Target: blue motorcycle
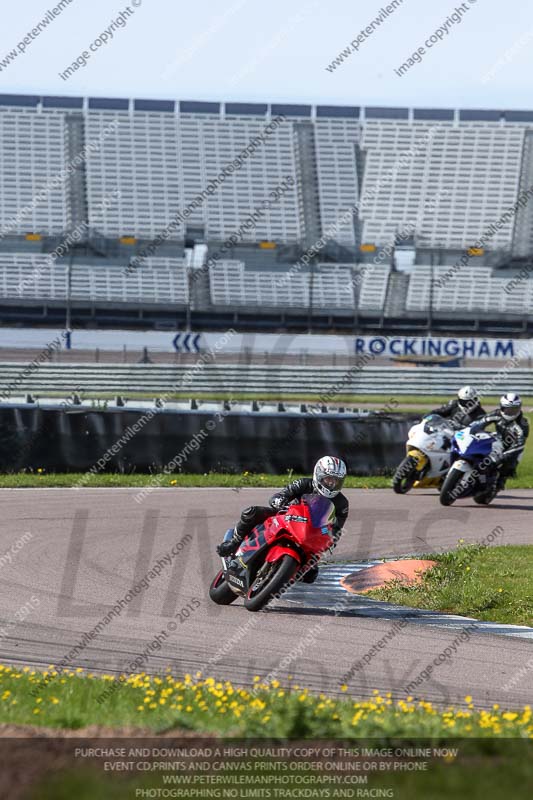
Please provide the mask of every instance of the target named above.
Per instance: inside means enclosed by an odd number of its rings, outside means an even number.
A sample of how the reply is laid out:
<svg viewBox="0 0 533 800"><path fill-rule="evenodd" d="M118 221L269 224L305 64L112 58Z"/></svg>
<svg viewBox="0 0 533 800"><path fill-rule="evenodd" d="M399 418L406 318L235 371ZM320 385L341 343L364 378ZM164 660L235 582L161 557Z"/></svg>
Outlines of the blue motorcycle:
<svg viewBox="0 0 533 800"><path fill-rule="evenodd" d="M440 491L440 501L443 506L450 506L459 498L473 497L476 503L486 505L495 497L497 490L498 465L503 454L503 444L499 436L495 434L477 430L475 425L457 431L452 439L451 452L451 465Z"/></svg>

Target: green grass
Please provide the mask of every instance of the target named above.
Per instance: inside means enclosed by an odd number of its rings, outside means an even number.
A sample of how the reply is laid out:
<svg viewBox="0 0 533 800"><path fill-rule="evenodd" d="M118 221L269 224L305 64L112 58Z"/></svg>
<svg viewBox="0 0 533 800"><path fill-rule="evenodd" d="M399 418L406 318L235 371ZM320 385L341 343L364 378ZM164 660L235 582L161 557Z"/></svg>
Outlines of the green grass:
<svg viewBox="0 0 533 800"><path fill-rule="evenodd" d="M437 565L424 574L422 582L415 586L403 586L395 580L385 588L368 592L369 597L418 608L442 611L489 621L533 626L533 545L512 545L485 547L481 545L467 545L447 553L427 556L436 561Z"/></svg>
<svg viewBox="0 0 533 800"><path fill-rule="evenodd" d="M364 789L394 788L394 797L445 800L451 797L487 800L506 797L512 781L514 799L529 798L533 772L533 715L530 706L516 709L477 709L467 696L462 707L438 707L423 701L393 700L389 693L382 696L375 690L367 699L351 698L345 693L336 698L310 692L295 683L284 687L279 682L263 683L257 677L254 687L243 688L211 678L134 675L116 677L87 674L74 670L58 673L53 667L43 673L0 665L0 723L43 727L43 732L67 730L81 731L89 726L103 726L108 747L114 730L120 729L119 737L143 733L135 746L186 747L185 734L213 737L208 745L238 744L240 740L267 739L267 746L286 746L289 740L311 745L341 742L343 747L457 747L459 752L455 758L430 759L427 772L370 773ZM77 760L75 767L65 758L26 796L28 800L88 800L111 797L120 800L137 796L136 790L152 790L165 787L164 774L192 774L197 798L202 796L201 772L191 770L167 771L104 773L102 759L94 766ZM252 770L218 772L214 774L263 775L265 782L253 786L269 786L268 776L281 773L251 766ZM283 788L288 791L302 787L290 770ZM296 774L343 774L327 769L314 773L312 766ZM333 783L327 795L317 791L312 797L336 796ZM34 759L43 758L36 739ZM171 737L155 741L149 737L171 733ZM89 737L88 747L97 744ZM244 763L253 763L253 759L243 758ZM407 758L410 762L427 759ZM234 797L255 795L229 794Z"/></svg>
<svg viewBox="0 0 533 800"><path fill-rule="evenodd" d="M238 490L249 487L253 488L264 487L277 488L296 478L301 476L295 473L287 473L283 475L249 474L236 475L219 473L197 474L167 474L161 479L156 475L134 473L130 474L118 474L104 473L92 475L87 480L85 473L67 473L53 474L25 472L0 475L0 488L23 488L50 487L54 488L71 487L79 485L83 487L143 487L152 485L171 488L182 487L226 487ZM348 477L345 484L346 488L379 488L390 487L390 476L373 476L371 477Z"/></svg>
<svg viewBox="0 0 533 800"><path fill-rule="evenodd" d="M381 696L376 689L366 700L354 699L345 694L338 697L315 694L295 683L285 687L275 680L264 684L257 675L254 688L237 687L228 681L220 682L213 678L191 677L175 678L168 674L153 677L142 673L121 677L88 675L73 670L58 672L52 668L43 673L0 665L0 723L26 724L63 729L79 729L93 724L109 728L124 727L158 733L174 730L191 731L229 737L286 738L290 739L313 738L404 737L533 738L533 712L528 706L512 710L493 708L489 710L476 709L468 696L463 707L439 708L423 701L393 700L390 694Z"/></svg>

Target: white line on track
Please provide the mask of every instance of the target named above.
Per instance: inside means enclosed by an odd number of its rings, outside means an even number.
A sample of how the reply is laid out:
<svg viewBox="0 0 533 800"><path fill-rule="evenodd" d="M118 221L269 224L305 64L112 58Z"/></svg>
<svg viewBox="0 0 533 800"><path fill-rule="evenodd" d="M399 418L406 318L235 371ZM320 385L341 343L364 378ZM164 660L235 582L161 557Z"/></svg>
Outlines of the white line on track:
<svg viewBox="0 0 533 800"><path fill-rule="evenodd" d="M456 630L475 623L477 633L519 638L533 641L533 628L524 626L485 621L457 615L397 605L371 599L362 594L347 593L340 584L341 578L376 564L382 563L384 559L340 565L324 565L317 581L312 587L299 584L295 585L287 594L284 599L288 603L309 609L322 610L331 609L342 598L346 603L343 614L387 620L408 617L410 623Z"/></svg>

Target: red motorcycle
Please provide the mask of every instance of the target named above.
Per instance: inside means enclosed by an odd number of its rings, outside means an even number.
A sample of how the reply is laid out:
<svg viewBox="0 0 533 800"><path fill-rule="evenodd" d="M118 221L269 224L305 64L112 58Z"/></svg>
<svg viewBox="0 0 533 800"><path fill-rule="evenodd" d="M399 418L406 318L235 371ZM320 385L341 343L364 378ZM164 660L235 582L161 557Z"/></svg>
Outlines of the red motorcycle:
<svg viewBox="0 0 533 800"><path fill-rule="evenodd" d="M334 542L333 527L335 520L335 509L332 502L320 495L308 494L285 509L281 509L255 528L243 541L235 555L222 558L222 567L211 584L208 596L219 605L229 605L240 596L244 597L244 605L250 611L259 611L286 586L300 579L308 567L318 561L318 556L331 547ZM223 540L229 540L233 534L230 529Z"/></svg>

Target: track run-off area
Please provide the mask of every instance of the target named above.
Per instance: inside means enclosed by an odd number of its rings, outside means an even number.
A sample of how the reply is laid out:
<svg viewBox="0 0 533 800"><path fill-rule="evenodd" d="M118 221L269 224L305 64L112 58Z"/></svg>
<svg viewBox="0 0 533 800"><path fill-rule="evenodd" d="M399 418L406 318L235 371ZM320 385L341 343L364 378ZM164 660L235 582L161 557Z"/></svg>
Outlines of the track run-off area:
<svg viewBox="0 0 533 800"><path fill-rule="evenodd" d="M154 489L139 503L138 488L50 489L0 489L0 662L45 670L51 665L115 674L138 671L211 676L247 686L258 676L334 694L344 691L355 697L368 697L374 688L399 699L407 694L441 704L462 704L469 694L478 708L498 703L506 707L522 706L533 699L533 640L531 632L488 623L473 627L466 619L396 607L345 592L340 578L377 559L441 552L455 547L459 539L493 545L532 543L533 490L506 490L487 508L466 500L446 509L440 506L435 489L397 496L390 490L347 490L351 512L341 541L314 585L297 585L265 611L251 615L239 600L224 608L210 602L207 589L220 564L214 548L245 505L266 503L271 489Z"/></svg>

